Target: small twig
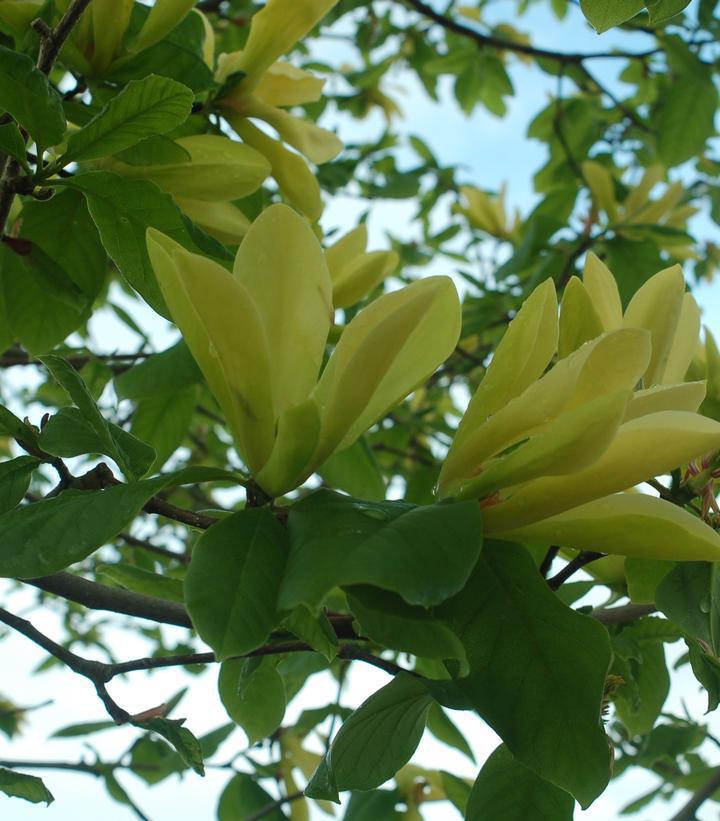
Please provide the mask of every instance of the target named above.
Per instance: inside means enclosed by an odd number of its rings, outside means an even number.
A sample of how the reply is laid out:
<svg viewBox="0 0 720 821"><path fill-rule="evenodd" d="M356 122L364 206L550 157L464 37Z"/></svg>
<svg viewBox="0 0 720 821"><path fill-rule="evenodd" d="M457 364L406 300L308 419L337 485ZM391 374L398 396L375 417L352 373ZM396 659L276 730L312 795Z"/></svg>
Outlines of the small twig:
<svg viewBox="0 0 720 821"><path fill-rule="evenodd" d="M644 616L657 612L657 607L653 604L627 604L629 605L607 608L599 608L592 611L589 615L597 621L606 626L608 626L631 623Z"/></svg>
<svg viewBox="0 0 720 821"><path fill-rule="evenodd" d="M148 541L138 538L126 533L121 533L118 537L132 547L139 548L163 557L172 559L186 565L190 563L190 556L185 553L180 553L155 545Z"/></svg>
<svg viewBox="0 0 720 821"><path fill-rule="evenodd" d="M587 564L605 556L603 553L591 551L582 551L560 571L547 582L550 589L556 590L566 581L580 569Z"/></svg>
<svg viewBox="0 0 720 821"><path fill-rule="evenodd" d="M553 561L557 556L560 549L559 546L550 546L539 567L539 572L542 577L546 578L551 568Z"/></svg>
<svg viewBox="0 0 720 821"><path fill-rule="evenodd" d="M50 72L65 42L90 2L90 0L72 0L65 13L55 27L49 28L45 22L39 18L33 21L31 27L40 35L41 41L37 64L37 68L45 74Z"/></svg>
<svg viewBox="0 0 720 821"><path fill-rule="evenodd" d="M270 815L285 804L304 798L304 793L301 789L266 805L251 815L245 817L244 821L257 821Z"/></svg>
<svg viewBox="0 0 720 821"><path fill-rule="evenodd" d="M694 821L697 811L703 803L711 797L720 787L720 766L709 779L693 794L691 798L683 808L670 819L670 821Z"/></svg>

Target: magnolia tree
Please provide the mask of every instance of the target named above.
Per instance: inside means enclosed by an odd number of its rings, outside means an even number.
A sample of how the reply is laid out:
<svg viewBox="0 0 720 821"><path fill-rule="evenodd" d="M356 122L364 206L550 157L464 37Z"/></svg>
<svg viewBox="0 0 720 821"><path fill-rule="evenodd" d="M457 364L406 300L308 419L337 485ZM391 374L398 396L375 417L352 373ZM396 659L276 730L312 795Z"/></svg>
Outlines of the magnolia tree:
<svg viewBox="0 0 720 821"><path fill-rule="evenodd" d="M145 819L126 772L151 784L219 764L228 774L216 807L218 819L306 819L320 810L346 819L420 819L430 802L445 802L442 817L569 820L631 766L655 773L655 788L628 808L687 791L677 819L688 819L720 789L703 717L662 712L671 681L665 654L705 689L710 712L720 701L720 542L714 484L720 470L720 356L687 283L711 277L720 252L705 236L720 217L719 164L709 147L717 101L717 0L518 0L497 11L490 2L432 3L419 0L203 0L0 0L0 365L5 369L0 410L0 576L5 577L0 623L94 687L108 720L65 727L57 735L76 737L130 724L133 743L116 758L2 760L0 791L19 800L52 802L53 796L32 769L56 766L97 775L128 812ZM532 210L511 216L500 192L435 157L431 135L405 129L393 90L404 81L444 111L507 113L520 62L530 77L551 79L549 99L536 100L528 133L546 148ZM183 724L175 699L131 714L114 692L119 675L142 690L141 672L173 666L189 677L200 667L228 722L198 739ZM424 732L472 757L463 729L474 711L502 740L473 778L411 763ZM541 12L605 34L585 53L548 31L527 33L520 12ZM367 220L389 200L405 201L413 215L409 232L386 222L384 250L368 250ZM383 670L387 682L351 711L342 694L348 670L365 664ZM323 707L285 714L307 679L323 673L337 682L337 696ZM0 732L21 737L27 704L7 692L0 703ZM150 642L146 658L127 657L107 633L116 624ZM351 197L361 218L337 233L339 204ZM38 629L48 608L62 617L54 630ZM177 625L184 639L171 642L157 625Z"/></svg>

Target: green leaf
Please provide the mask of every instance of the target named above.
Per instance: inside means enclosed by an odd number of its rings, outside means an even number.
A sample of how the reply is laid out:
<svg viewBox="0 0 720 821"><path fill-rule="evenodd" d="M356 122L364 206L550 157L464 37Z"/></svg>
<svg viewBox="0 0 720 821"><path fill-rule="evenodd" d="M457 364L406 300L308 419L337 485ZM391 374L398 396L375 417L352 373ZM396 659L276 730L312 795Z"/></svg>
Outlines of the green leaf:
<svg viewBox="0 0 720 821"><path fill-rule="evenodd" d="M461 589L478 557L482 544L480 512L476 502L444 503L419 507L400 502L373 503L361 501L320 489L292 507L289 515L288 528L291 550L279 597L279 606L290 609L300 603L315 608L333 587L340 585L369 584L398 593L409 603L429 606L443 601Z"/></svg>
<svg viewBox="0 0 720 821"><path fill-rule="evenodd" d="M345 491L355 497L372 501L382 501L385 497L385 485L376 461L364 437L362 437L349 448L335 453L319 468L317 472L329 486Z"/></svg>
<svg viewBox="0 0 720 821"><path fill-rule="evenodd" d="M584 15L598 33L602 33L631 19L644 9L644 3L640 0L580 0L580 6Z"/></svg>
<svg viewBox="0 0 720 821"><path fill-rule="evenodd" d="M626 557L624 565L629 597L635 603L655 603L656 589L665 576L676 566L674 562Z"/></svg>
<svg viewBox="0 0 720 821"><path fill-rule="evenodd" d="M136 400L156 397L160 394L174 394L181 390L201 382L203 377L185 342L182 340L171 347L146 359L130 368L115 378L114 383L117 393L123 398Z"/></svg>
<svg viewBox="0 0 720 821"><path fill-rule="evenodd" d="M659 610L672 622L692 637L701 640L711 648L716 655L720 654L720 568L715 564L707 562L680 562L666 575L657 587L655 601Z"/></svg>
<svg viewBox="0 0 720 821"><path fill-rule="evenodd" d="M146 443L154 450L155 457L149 472L158 471L183 442L188 433L196 405L198 390L194 387L171 394L163 394L141 400L138 404L132 419L132 434Z"/></svg>
<svg viewBox="0 0 720 821"><path fill-rule="evenodd" d="M158 734L172 746L185 764L191 768L199 775L204 776L203 756L199 742L189 730L182 726L184 719L179 720L163 718L154 718L147 721L133 721L133 725L141 729Z"/></svg>
<svg viewBox="0 0 720 821"><path fill-rule="evenodd" d="M190 114L194 95L188 87L165 77L151 74L140 80L131 81L88 123L81 129L71 133L67 141L67 150L61 158L63 164L100 158L127 149L149 136L163 134L179 126Z"/></svg>
<svg viewBox="0 0 720 821"><path fill-rule="evenodd" d="M40 463L35 457L27 456L21 456L0 463L0 514L10 510L21 502L29 486L32 473Z"/></svg>
<svg viewBox="0 0 720 821"><path fill-rule="evenodd" d="M28 56L0 45L0 110L5 111L43 147L50 147L61 142L65 134L66 122L60 97L44 74L36 68L33 62Z"/></svg>
<svg viewBox="0 0 720 821"><path fill-rule="evenodd" d="M31 447L36 447L38 443L38 432L27 423L23 421L16 416L6 407L0 405L0 435L11 437L20 443L29 445Z"/></svg>
<svg viewBox="0 0 720 821"><path fill-rule="evenodd" d="M191 161L190 153L183 147L166 136L155 135L144 139L133 146L116 154L116 158L130 165L152 165L177 164Z"/></svg>
<svg viewBox="0 0 720 821"><path fill-rule="evenodd" d="M343 724L326 755L327 782L322 772L316 772L304 792L310 797L337 800L337 792L348 789L371 790L393 777L397 771L409 761L421 739L432 700L422 680L405 673L400 673L394 679L363 702Z"/></svg>
<svg viewBox="0 0 720 821"><path fill-rule="evenodd" d="M487 818L500 818L504 821L525 821L531 817L534 821L573 821L574 801L571 795L539 777L530 769L515 759L505 745L500 745L490 756L483 767L471 791L465 817L469 821L480 821Z"/></svg>
<svg viewBox="0 0 720 821"><path fill-rule="evenodd" d="M270 735L279 727L283 719L287 702L285 685L282 677L277 670L277 658L264 657L245 659L230 659L221 664L218 682L218 690L222 703L231 719L242 728L248 737L249 742L253 743Z"/></svg>
<svg viewBox="0 0 720 821"><path fill-rule="evenodd" d="M113 721L100 721L98 722L87 722L69 725L53 733L50 738L72 738L91 734L109 729L118 727Z"/></svg>
<svg viewBox="0 0 720 821"><path fill-rule="evenodd" d="M714 135L714 117L718 104L718 93L709 69L703 69L674 79L667 93L662 94L653 115L653 130L657 137L657 149L661 160L668 168L689 160L703 152L707 139Z"/></svg>
<svg viewBox="0 0 720 821"><path fill-rule="evenodd" d="M475 757L465 737L458 728L452 721L445 710L437 703L431 705L427 720L427 728L434 737L445 744L458 750L468 757L471 761L475 762Z"/></svg>
<svg viewBox="0 0 720 821"><path fill-rule="evenodd" d="M153 272L146 248L145 235L148 227L153 227L172 238L191 250L197 251L180 211L169 195L164 193L151 182L140 179L129 179L104 171L91 171L56 182L84 192L90 213L97 227L106 250L126 279L157 312L167 317L168 313Z"/></svg>
<svg viewBox="0 0 720 821"><path fill-rule="evenodd" d="M14 578L31 578L55 573L85 558L98 548L110 541L133 520L143 506L167 482L165 478L129 484L120 484L98 491L64 491L61 495L16 508L0 517L0 527L3 537L0 547L0 576Z"/></svg>
<svg viewBox="0 0 720 821"><path fill-rule="evenodd" d="M0 767L0 791L8 796L21 798L33 803L44 802L47 806L54 801L54 796L45 786L40 778Z"/></svg>
<svg viewBox="0 0 720 821"><path fill-rule="evenodd" d="M96 569L97 573L124 588L138 593L163 599L169 601L184 602L182 581L127 564L114 564L112 565L99 565Z"/></svg>
<svg viewBox="0 0 720 821"><path fill-rule="evenodd" d="M287 555L285 532L268 507L247 509L228 516L205 532L193 550L192 560L185 578L185 600L194 625L199 634L212 648L220 660L244 654L262 645L282 618L275 605Z"/></svg>
<svg viewBox="0 0 720 821"><path fill-rule="evenodd" d="M145 474L155 459L154 450L132 435L115 426L111 427L99 410L81 376L66 360L54 355L47 355L40 359L76 406L87 425L87 430L92 448L112 458L128 478L138 478ZM77 444L78 426L81 420L76 414L64 413L59 424L65 429L72 428L75 438L72 444ZM53 438L58 445L62 440L62 431L59 436L56 430Z"/></svg>
<svg viewBox="0 0 720 821"><path fill-rule="evenodd" d="M644 0L644 4L648 10L651 23L658 23L663 22L680 13L690 4L691 0Z"/></svg>
<svg viewBox="0 0 720 821"><path fill-rule="evenodd" d="M242 818L247 818L273 803L275 799L268 793L248 774L238 771L227 784L220 797L217 809L217 821L237 821ZM269 821L286 821L287 817L280 807L262 816Z"/></svg>
<svg viewBox="0 0 720 821"><path fill-rule="evenodd" d="M624 664L617 657L613 671L618 670L627 684L618 688L613 697L617 717L625 726L630 736L643 735L650 732L662 709L668 694L670 684L663 644L659 642L643 644L641 660L632 659Z"/></svg>
<svg viewBox="0 0 720 821"><path fill-rule="evenodd" d="M142 476L148 471L155 459L155 452L150 446L112 423L108 423L108 429L111 445L107 440L100 438L90 423L78 408L62 408L58 413L51 417L43 429L40 439L40 446L49 453L62 457L70 457L86 454L103 454L115 459L119 454L132 466L131 475Z"/></svg>
<svg viewBox="0 0 720 821"><path fill-rule="evenodd" d="M471 791L471 786L464 780L446 771L441 770L440 773L442 785L447 798L459 811L464 817Z"/></svg>
<svg viewBox="0 0 720 821"><path fill-rule="evenodd" d="M329 663L337 656L339 646L338 639L328 618L324 612L314 615L305 606L300 605L293 610L283 623L284 627L325 657Z"/></svg>
<svg viewBox="0 0 720 821"><path fill-rule="evenodd" d="M439 659L453 659L460 662L461 674L467 674L467 657L461 641L445 624L433 616L432 612L423 608L406 604L400 597L390 592L369 586L352 586L347 589L349 607L360 625L360 633L371 638L385 647L423 657Z"/></svg>
<svg viewBox="0 0 720 821"><path fill-rule="evenodd" d="M385 789L366 792L357 792L352 794L342 821L401 821L404 816L395 807L404 800L398 789L389 790Z"/></svg>
<svg viewBox="0 0 720 821"><path fill-rule="evenodd" d="M8 155L19 161L23 167L27 167L25 140L23 138L17 125L13 122L11 122L0 125L0 153Z"/></svg>
<svg viewBox="0 0 720 821"><path fill-rule="evenodd" d="M584 807L602 792L609 780L610 752L599 720L606 674L610 663L610 648L607 633L600 624L565 607L545 584L529 554L522 547L506 542L486 542L480 559L464 591L438 609L437 616L446 619L464 643L470 664L470 675L453 683L465 694L483 719L498 733L516 757L542 777L572 793Z"/></svg>
<svg viewBox="0 0 720 821"><path fill-rule="evenodd" d="M109 268L106 254L96 227L88 211L84 196L79 191L67 189L58 192L48 201L26 201L23 206L20 237L29 240L44 252L85 295L89 301L94 301L106 281Z"/></svg>
<svg viewBox="0 0 720 821"><path fill-rule="evenodd" d="M707 692L708 698L707 712L715 710L720 702L720 660L706 651L704 646L698 640L686 639L690 664L694 675Z"/></svg>

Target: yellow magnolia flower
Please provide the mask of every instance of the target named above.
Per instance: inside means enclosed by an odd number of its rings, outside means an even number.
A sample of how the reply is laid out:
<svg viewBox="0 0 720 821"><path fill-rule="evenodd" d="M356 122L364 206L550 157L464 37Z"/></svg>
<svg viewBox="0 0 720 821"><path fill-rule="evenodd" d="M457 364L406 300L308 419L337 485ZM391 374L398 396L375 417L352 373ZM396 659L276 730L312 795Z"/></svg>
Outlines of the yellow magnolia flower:
<svg viewBox="0 0 720 821"><path fill-rule="evenodd" d="M0 0L0 24L3 24L17 33L22 33L39 14L41 8L44 4L43 0Z"/></svg>
<svg viewBox="0 0 720 821"><path fill-rule="evenodd" d="M506 215L505 202L506 188L504 184L496 197L491 197L480 189L470 186L461 186L460 191L466 202L465 206L455 206L456 212L463 214L471 225L501 239L511 240L516 237L519 224L519 215L517 211L511 225Z"/></svg>
<svg viewBox="0 0 720 821"><path fill-rule="evenodd" d="M102 166L113 172L127 177L148 179L173 196L177 205L196 223L221 241L237 245L248 230L249 221L231 201L242 198L257 190L270 173L270 165L263 155L249 146L219 135L204 134L179 138L174 142L190 156L187 162L146 165L134 165L111 159L104 161Z"/></svg>
<svg viewBox="0 0 720 821"><path fill-rule="evenodd" d="M336 308L345 308L354 304L371 291L397 267L399 260L398 254L393 251L382 251L366 252L367 240L367 227L363 224L345 235L326 250L326 260L332 281L333 303Z"/></svg>
<svg viewBox="0 0 720 821"><path fill-rule="evenodd" d="M228 86L227 94L218 101L225 117L243 140L265 154L272 166L272 173L286 199L314 221L319 217L322 208L318 183L307 167L300 186L293 176L301 159L284 147L283 141L314 163L321 164L334 158L342 148L342 143L334 134L287 112L284 108L316 101L320 98L324 81L303 70L278 60L312 29L338 0L268 0L265 6L252 17L247 41L243 50L220 55L215 79ZM248 122L248 118L264 121L278 133L282 141L273 139Z"/></svg>
<svg viewBox="0 0 720 821"><path fill-rule="evenodd" d="M155 0L137 36L130 42L123 43L134 5L134 0L93 0L84 13L64 48L64 57L85 75L103 75L118 58L131 56L156 44L176 26L192 8L197 0ZM64 12L70 0L56 0L56 4Z"/></svg>
<svg viewBox="0 0 720 821"><path fill-rule="evenodd" d="M705 394L704 382L669 384L651 380L652 388L635 390L641 378L682 371L687 358L668 348L666 334L674 335L676 328L658 327L659 320L651 310L658 292L677 290L675 275L663 271L638 292L622 318L619 300L603 274L596 280L586 275L585 283L601 332L560 359L546 372L560 337L555 288L550 279L536 288L509 326L461 422L439 477L439 495L481 499L485 532L501 537L659 559L720 560L720 536L690 513L657 498L621 492L720 447L720 424L695 413ZM681 281L676 318L683 300ZM674 308L663 302L661 313Z"/></svg>
<svg viewBox="0 0 720 821"><path fill-rule="evenodd" d="M285 205L272 205L252 224L237 252L232 274L213 261L188 252L168 237L152 229L148 231L148 248L157 279L172 315L225 414L238 449L261 488L274 497L297 487L336 450L344 449L430 375L453 350L460 332L460 307L455 287L448 277L431 277L381 297L359 313L348 325L320 375L328 334L332 323L331 280L321 246L306 221Z"/></svg>

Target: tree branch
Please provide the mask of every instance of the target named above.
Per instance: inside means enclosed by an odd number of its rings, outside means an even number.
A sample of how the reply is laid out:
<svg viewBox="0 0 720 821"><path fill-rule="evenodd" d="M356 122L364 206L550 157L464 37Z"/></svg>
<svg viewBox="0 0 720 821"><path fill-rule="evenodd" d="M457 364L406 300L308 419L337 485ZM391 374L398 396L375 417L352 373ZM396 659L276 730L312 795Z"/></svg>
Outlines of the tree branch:
<svg viewBox="0 0 720 821"><path fill-rule="evenodd" d="M547 582L551 590L556 590L576 572L589 563L605 556L605 554L592 551L582 551L573 559L560 571Z"/></svg>
<svg viewBox="0 0 720 821"><path fill-rule="evenodd" d="M657 612L657 607L653 604L627 604L629 605L607 608L599 608L591 611L590 616L602 624L607 626L630 623L644 616Z"/></svg>
<svg viewBox="0 0 720 821"><path fill-rule="evenodd" d="M257 821L270 815L276 810L281 808L285 804L304 798L304 793L301 789L295 792L281 798L266 805L256 812L246 817L243 821Z"/></svg>
<svg viewBox="0 0 720 821"><path fill-rule="evenodd" d="M671 821L694 821L697 811L703 803L711 797L720 787L720 768L717 768L715 772L706 783L701 786L693 795L684 807L669 820Z"/></svg>

